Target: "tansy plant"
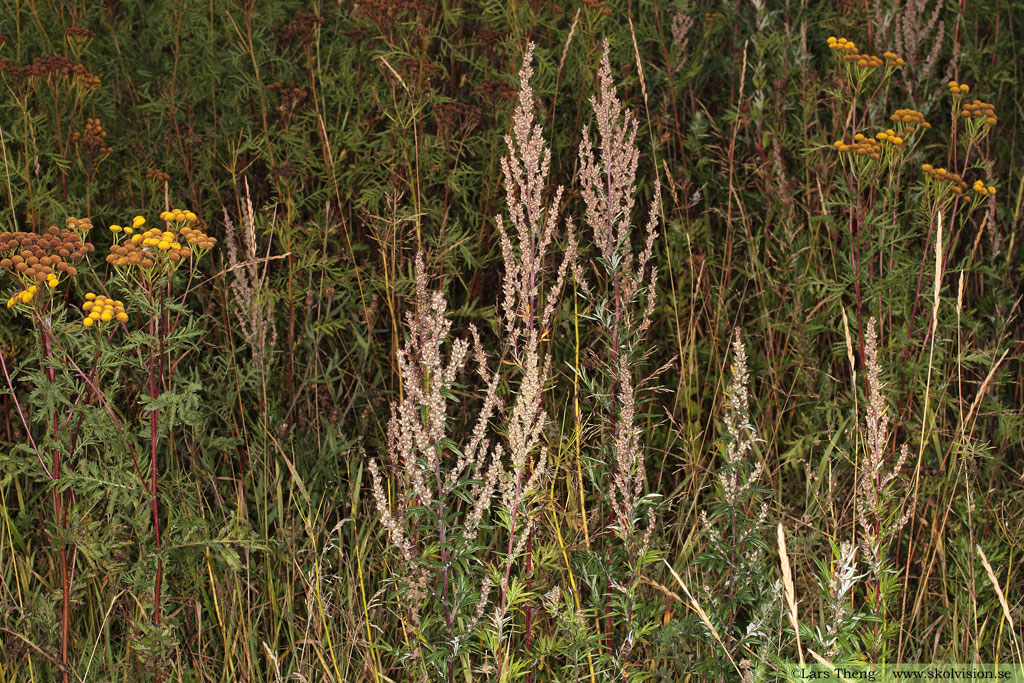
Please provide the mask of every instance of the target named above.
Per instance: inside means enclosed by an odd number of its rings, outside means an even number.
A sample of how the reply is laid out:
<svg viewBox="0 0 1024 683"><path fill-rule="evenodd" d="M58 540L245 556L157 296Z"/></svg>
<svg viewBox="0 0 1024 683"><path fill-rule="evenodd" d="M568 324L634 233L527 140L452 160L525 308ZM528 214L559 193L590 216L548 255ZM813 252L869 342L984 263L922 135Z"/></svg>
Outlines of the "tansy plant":
<svg viewBox="0 0 1024 683"><path fill-rule="evenodd" d="M124 290L141 295L140 303L147 316L138 359L146 378L148 398L144 402L149 424L149 469L147 481L156 551L156 564L154 577L152 623L159 629L161 622L161 593L163 578L163 565L158 477L159 436L161 432L160 413L165 412L164 431L169 430L174 418L175 398L170 392L170 359L179 357L184 351L185 335L176 334L182 315L188 312L179 305L190 290L199 262L217 241L205 233L197 215L189 210L173 209L159 214L164 227L146 227L146 217L135 215L130 226L110 225L113 242L106 260ZM104 300L97 304L98 296L89 312L89 318L102 322L104 317L121 315L117 301ZM185 292L179 299L174 294L178 274L185 275ZM101 306L100 316L94 316Z"/></svg>
<svg viewBox="0 0 1024 683"><path fill-rule="evenodd" d="M916 163L920 176L913 172L915 152L932 127L923 113L911 108L889 109L889 80L895 70L904 67L903 60L888 52L881 57L858 53L855 42L832 36L826 42L834 54L841 87L835 93L839 106L834 120L843 121L841 137L832 143L838 157L837 179L846 183L847 200L840 204L849 235L849 260L853 269L853 296L857 314L858 359L865 363L865 326L870 298L886 301L887 310L877 310L879 319L893 321L892 284L883 279L898 272L896 244L906 221L923 226L926 234L908 326L908 337L912 337L916 316L923 312L921 303L927 255L931 253L939 219L946 221L945 234L955 241L972 212L993 196L997 189L988 181L987 162L978 158L981 143L998 120L992 105L977 99L967 102L970 86L956 81L949 81L951 127L944 164ZM887 109L889 127L882 129L871 121ZM915 177L919 178L914 192L902 192Z"/></svg>
<svg viewBox="0 0 1024 683"><path fill-rule="evenodd" d="M35 387L42 395L41 410L27 412L19 403L13 388L17 378L12 376L1 353L0 358L5 379L29 443L29 447L50 485L55 524L54 537L58 547L61 592L60 623L60 661L63 681L69 681L70 604L76 554L68 541L69 509L74 500L74 492L62 480L62 471L75 449L77 428L70 424L70 397L52 393L58 385L58 372L67 373L69 368L59 360L62 354L54 329L63 319L60 284L77 274L77 265L94 247L82 239L92 226L88 219L69 218L63 230L51 225L45 233L7 232L0 234L0 264L13 282L15 290L7 301L7 308L28 319L37 342L38 371L27 373ZM42 427L33 430L28 420L38 421L45 417Z"/></svg>
<svg viewBox="0 0 1024 683"><path fill-rule="evenodd" d="M94 249L85 236L93 229L90 219L68 218L63 229L52 225L44 232L8 232L0 234L0 266L7 275L7 308L14 321L27 320L36 340L36 353L16 369L0 354L0 365L17 414L27 437L24 447L35 459L3 461L4 466L33 475L41 471L53 500L53 543L57 547L61 597L58 620L60 659L55 665L64 681L75 680L71 606L74 602L75 578L89 571L105 575L134 574L120 570L124 532L115 525L97 523L95 516L116 502L126 510L139 503L129 496L140 484L147 498L156 553L152 579L152 624L160 628L163 568L157 461L161 433L168 433L175 418L189 420L189 392L170 392L171 358L181 359L189 333L177 329L187 312L173 292L184 280L187 294L201 259L214 244L193 212L176 210L162 213L163 229L147 228L145 218L137 215L129 226L111 226L114 240L108 258L109 276L104 283L90 267L80 276L79 269ZM149 468L137 457L131 419L113 407L113 393L132 390L126 383L132 364L141 369L144 419L148 422ZM102 291L85 291L78 305L70 305L67 281L89 277ZM108 458L122 444L131 464L120 469ZM30 385L29 405L22 405L15 389ZM132 317L137 312L146 317L143 330L133 332ZM126 344L112 343L116 334L131 333ZM112 295L112 288L125 293L125 301ZM138 646L141 651L148 647L144 637ZM158 643L166 634L156 632Z"/></svg>

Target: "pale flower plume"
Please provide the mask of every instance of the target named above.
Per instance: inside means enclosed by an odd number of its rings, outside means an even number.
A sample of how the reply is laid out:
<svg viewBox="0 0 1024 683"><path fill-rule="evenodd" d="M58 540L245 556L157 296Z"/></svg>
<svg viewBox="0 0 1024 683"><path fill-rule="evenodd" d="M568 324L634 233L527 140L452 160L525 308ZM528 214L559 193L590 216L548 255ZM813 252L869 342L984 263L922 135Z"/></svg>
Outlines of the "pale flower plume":
<svg viewBox="0 0 1024 683"><path fill-rule="evenodd" d="M656 300L653 292L658 272L651 260L657 229L661 190L659 181L655 181L653 197L649 208L643 250L635 256L631 244L633 226L630 218L635 205L636 180L639 152L635 142L638 123L632 111L624 108L617 96L611 70L608 44L605 40L599 71L599 93L590 99L597 123L598 154L595 158L590 126L585 124L579 150L581 169L582 194L586 207L586 221L594 229L594 238L603 261L614 271L612 276L615 293L616 325L638 336L647 330ZM630 312L632 300L644 289L649 292L640 322L634 323ZM620 342L616 328L613 333L615 343Z"/></svg>
<svg viewBox="0 0 1024 683"><path fill-rule="evenodd" d="M611 346L610 377L616 414L612 417L613 471L608 493L618 526L624 536L631 538L645 481L644 451L635 422L636 404L636 384L632 374L633 351L649 326L656 301L654 284L658 275L652 257L660 206L660 183L655 182L654 193L648 212L643 247L639 254L634 254L632 243L633 226L631 220L635 202L639 150L636 145L638 123L632 111L625 109L617 96L609 58L609 45L605 40L598 75L598 92L590 101L595 115L597 140L592 142L590 126L585 124L579 150L582 195L586 208L585 217L593 232L601 262L609 278L609 301L598 305L608 313L603 316ZM592 296L581 267L574 274L584 293ZM650 524L637 549L645 547L651 530Z"/></svg>
<svg viewBox="0 0 1024 683"><path fill-rule="evenodd" d="M533 74L532 61L534 46L531 42L527 49L519 75L521 86L512 121L512 132L504 138L508 152L501 160L508 212L508 222L500 214L496 217L505 269L502 307L505 329L504 341L518 371L519 386L507 420L506 431L511 467L502 483L503 502L508 510L516 510L525 493L535 487L543 471L547 453L542 443L542 433L549 419L542 405L542 394L550 373L550 356L541 352L541 339L550 326L558 303L567 270L575 260L575 241L570 231L565 254L559 266L553 283L546 281L544 269L555 235L563 187L556 188L549 204L545 195L551 155L535 117L532 90L529 82ZM549 291L545 300L541 296L542 285Z"/></svg>
<svg viewBox="0 0 1024 683"><path fill-rule="evenodd" d="M391 504L385 492L379 466L375 458L369 461L373 493L379 515L396 549L408 564L420 553L412 541L415 522L410 518L409 507L437 509L439 505L453 506L454 488L469 474L468 499L474 501L462 512L461 523L448 528L446 542L455 547L473 542L498 482L501 456L500 446L493 449L486 435L488 424L498 407L497 375L487 370L485 357L474 329L474 355L488 387L468 439L457 446L448 423L449 405L457 378L466 365L471 343L461 338L449 343L451 323L447 316L447 305L442 293L428 289L426 271L420 254L416 259L415 306L407 315L409 338L397 354L404 397L393 405L387 433L388 453L391 466L401 469L410 491ZM408 578L411 586L424 580L413 572Z"/></svg>
<svg viewBox="0 0 1024 683"><path fill-rule="evenodd" d="M517 106L513 114L511 133L505 136L507 153L501 160L509 221L499 214L496 218L505 270L501 308L504 322L504 345L514 369L508 380L518 384L502 429L507 443L508 465L502 472L499 484L502 505L506 514L507 543L499 609L494 618L501 624L507 617L507 601L513 566L528 546L537 517L533 510L542 478L546 475L547 449L543 437L549 418L543 406L543 392L550 376L551 356L542 349L543 337L549 331L560 300L566 273L576 260L576 246L570 223L565 251L552 283L545 275L546 265L555 236L563 189L560 185L549 198L546 193L551 154L544 140L542 127L536 121L530 80L533 74L532 61L534 46L531 42L527 49L519 75L520 87ZM502 641L498 653L500 677ZM547 290L546 298L542 297L542 289Z"/></svg>
<svg viewBox="0 0 1024 683"><path fill-rule="evenodd" d="M904 509L893 487L908 457L908 444L901 445L898 460L887 469L887 454L890 437L889 429L890 419L884 394L878 350L877 322L873 316L868 323L866 333L866 356L868 399L865 422L866 430L866 454L860 465L860 476L857 489L857 516L863 533L861 538L867 564L877 575L881 570L883 544L907 522L913 506L913 501Z"/></svg>

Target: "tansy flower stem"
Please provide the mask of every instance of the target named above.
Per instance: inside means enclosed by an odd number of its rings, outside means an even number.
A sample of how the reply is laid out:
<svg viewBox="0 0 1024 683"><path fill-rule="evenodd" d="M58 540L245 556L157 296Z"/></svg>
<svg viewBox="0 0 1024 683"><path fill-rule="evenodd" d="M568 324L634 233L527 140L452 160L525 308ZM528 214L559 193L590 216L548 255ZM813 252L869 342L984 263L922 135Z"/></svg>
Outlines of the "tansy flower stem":
<svg viewBox="0 0 1024 683"><path fill-rule="evenodd" d="M154 587L154 601L153 624L159 627L161 609L162 558L160 557L161 543L157 478L158 418L158 410L150 410L151 461L150 466L150 483L151 505L154 530L154 537L157 555L157 564ZM159 302L160 306L156 315L151 317L149 325L151 337L159 337L159 350L157 354L151 345L149 355L149 379L150 397L155 400L159 394L162 369L163 343L160 324L163 314L162 297ZM150 296L151 304L153 300L151 291Z"/></svg>
<svg viewBox="0 0 1024 683"><path fill-rule="evenodd" d="M67 546L62 542L59 550L61 569L62 601L61 608L61 648L62 682L71 683L68 665L69 654L68 650L70 637L70 600L71 578L68 565ZM52 344L50 334L45 322L40 319L37 324L44 352L44 372L51 385L55 380L55 371L49 362L52 358ZM67 524L67 497L65 491L54 491L54 509L57 522L66 528ZM60 479L61 461L59 447L55 446L53 452L53 462L50 472L50 479L55 482ZM54 410L52 429L52 437L55 443L59 443L59 417Z"/></svg>

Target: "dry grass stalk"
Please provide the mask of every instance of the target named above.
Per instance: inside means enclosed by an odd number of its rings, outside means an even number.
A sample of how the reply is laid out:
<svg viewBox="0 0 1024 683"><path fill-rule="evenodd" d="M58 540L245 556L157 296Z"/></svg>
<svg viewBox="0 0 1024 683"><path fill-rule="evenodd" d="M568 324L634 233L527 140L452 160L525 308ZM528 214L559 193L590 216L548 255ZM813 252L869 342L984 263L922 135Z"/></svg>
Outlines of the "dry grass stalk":
<svg viewBox="0 0 1024 683"><path fill-rule="evenodd" d="M789 608L789 620L796 636L797 647L801 666L804 664L804 655L800 637L796 599L791 567L787 551L783 526L781 522L777 525L777 534L781 569L786 601Z"/></svg>

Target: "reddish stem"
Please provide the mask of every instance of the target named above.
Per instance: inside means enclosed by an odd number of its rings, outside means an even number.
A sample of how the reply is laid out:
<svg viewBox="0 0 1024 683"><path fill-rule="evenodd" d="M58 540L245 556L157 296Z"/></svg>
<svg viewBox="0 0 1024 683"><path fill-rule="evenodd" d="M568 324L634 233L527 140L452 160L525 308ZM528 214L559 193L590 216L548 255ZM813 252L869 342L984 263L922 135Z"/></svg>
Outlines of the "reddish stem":
<svg viewBox="0 0 1024 683"><path fill-rule="evenodd" d="M68 662L69 658L70 623L70 576L68 571L67 552L66 546L62 540L60 550L62 595L61 618L61 666L63 683L70 683L70 678ZM67 528L67 502L63 491L54 491L54 506L56 522ZM52 342L44 321L40 321L40 334L44 351L44 356L47 361L52 358ZM55 446L53 452L53 464L50 471L52 481L57 482L60 477L61 461L59 448ZM44 369L45 375L52 385L55 381L55 372L52 366L47 365ZM59 419L55 411L53 417L53 437L56 444L58 439Z"/></svg>
<svg viewBox="0 0 1024 683"><path fill-rule="evenodd" d="M150 434L151 438L150 457L150 492L155 544L157 553L157 564L154 587L153 614L153 624L159 627L161 610L162 561L160 555L161 541L157 479L158 417L158 410L150 410ZM163 353L162 322L163 310L150 319L150 332L153 337L158 337L159 348L156 354L150 347L149 366L149 379L150 397L154 400L158 397L161 386ZM163 679L157 676L158 683Z"/></svg>

